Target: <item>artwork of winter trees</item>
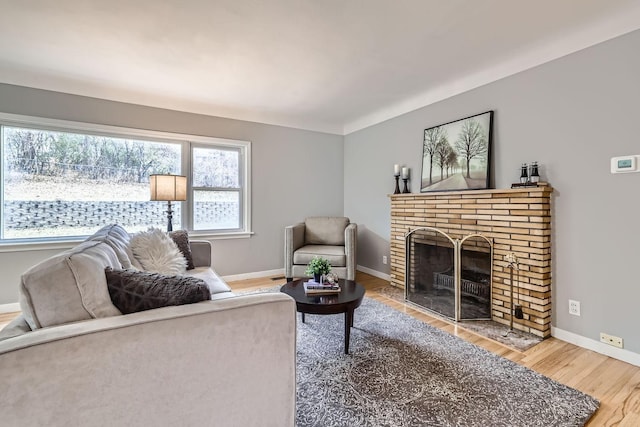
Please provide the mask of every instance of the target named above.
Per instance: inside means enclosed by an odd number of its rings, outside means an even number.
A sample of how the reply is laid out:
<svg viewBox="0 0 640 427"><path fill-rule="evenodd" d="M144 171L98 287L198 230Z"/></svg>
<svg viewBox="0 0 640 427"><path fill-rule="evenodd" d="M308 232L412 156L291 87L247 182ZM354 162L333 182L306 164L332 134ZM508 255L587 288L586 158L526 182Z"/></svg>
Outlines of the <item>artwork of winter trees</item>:
<svg viewBox="0 0 640 427"><path fill-rule="evenodd" d="M489 179L493 110L445 124L425 129L424 134L421 185L421 192L481 189L489 188Z"/></svg>

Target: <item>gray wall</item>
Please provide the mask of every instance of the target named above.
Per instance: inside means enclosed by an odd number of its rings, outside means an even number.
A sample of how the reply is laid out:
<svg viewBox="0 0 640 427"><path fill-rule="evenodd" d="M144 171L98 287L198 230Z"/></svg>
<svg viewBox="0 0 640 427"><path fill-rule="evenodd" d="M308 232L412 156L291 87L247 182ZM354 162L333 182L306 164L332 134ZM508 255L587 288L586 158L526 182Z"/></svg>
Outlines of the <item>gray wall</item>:
<svg viewBox="0 0 640 427"><path fill-rule="evenodd" d="M252 218L254 235L248 239L213 240L213 265L222 276L279 269L284 267L284 227L312 215L343 215L343 136L160 109L8 85L0 84L0 112L101 124L252 141ZM0 304L17 302L19 277L25 269L57 251L27 251L23 252L0 252ZM318 165L321 165L322 173L317 173Z"/></svg>
<svg viewBox="0 0 640 427"><path fill-rule="evenodd" d="M640 343L636 315L640 298L640 289L637 269L639 254L640 174L609 174L610 157L640 153L638 122L640 95L640 30L621 37L351 134L345 137L345 214L360 224L358 264L385 273L390 271L380 260L389 252L390 218L388 194L393 191L393 163L403 163L412 168L411 190L419 193L423 129L489 110L495 110L493 151L496 188L507 188L519 178L518 169L522 162L539 161L542 178L553 186L553 326L597 341L601 331L624 338L626 350L640 353ZM582 314L579 318L568 314L568 299L580 300Z"/></svg>

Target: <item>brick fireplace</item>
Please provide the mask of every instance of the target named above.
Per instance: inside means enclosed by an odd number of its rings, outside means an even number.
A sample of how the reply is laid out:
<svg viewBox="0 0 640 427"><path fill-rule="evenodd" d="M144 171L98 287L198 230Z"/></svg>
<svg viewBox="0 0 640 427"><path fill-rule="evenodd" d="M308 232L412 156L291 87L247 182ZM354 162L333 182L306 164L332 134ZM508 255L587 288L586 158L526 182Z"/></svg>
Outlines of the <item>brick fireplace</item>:
<svg viewBox="0 0 640 427"><path fill-rule="evenodd" d="M458 191L391 195L391 284L401 288L405 286L406 257L405 238L408 232L421 227L437 228L454 239L461 239L470 234L479 234L493 240L493 249L491 295L491 318L495 321L506 325L510 324L510 272L505 256L511 252L517 254L519 265L519 281L514 293L514 299L519 301L523 309L524 319L514 319L514 328L545 338L551 335L551 222L550 199L553 189L542 182L539 187L509 189Z"/></svg>

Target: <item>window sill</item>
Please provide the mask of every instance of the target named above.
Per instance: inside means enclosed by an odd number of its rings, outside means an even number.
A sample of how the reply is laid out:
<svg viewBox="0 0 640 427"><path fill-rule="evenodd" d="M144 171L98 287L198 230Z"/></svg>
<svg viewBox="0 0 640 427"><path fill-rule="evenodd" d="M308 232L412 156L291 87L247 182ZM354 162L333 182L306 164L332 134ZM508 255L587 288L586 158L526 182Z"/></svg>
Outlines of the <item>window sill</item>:
<svg viewBox="0 0 640 427"><path fill-rule="evenodd" d="M189 238L198 239L216 240L235 239L243 239L250 238L255 232L237 232L219 233L203 232L189 231Z"/></svg>
<svg viewBox="0 0 640 427"><path fill-rule="evenodd" d="M0 243L0 253L13 252L38 251L45 250L62 250L71 249L86 239L86 237L82 237L77 239L70 239L62 241L49 241L45 242L41 241L35 242L14 242Z"/></svg>
<svg viewBox="0 0 640 427"><path fill-rule="evenodd" d="M37 251L46 250L64 250L73 248L85 240L88 236L84 236L76 239L68 239L57 241L52 241L12 242L0 243L0 253L15 252ZM190 231L189 238L212 240L241 239L250 238L255 232L240 232L218 233L196 232Z"/></svg>

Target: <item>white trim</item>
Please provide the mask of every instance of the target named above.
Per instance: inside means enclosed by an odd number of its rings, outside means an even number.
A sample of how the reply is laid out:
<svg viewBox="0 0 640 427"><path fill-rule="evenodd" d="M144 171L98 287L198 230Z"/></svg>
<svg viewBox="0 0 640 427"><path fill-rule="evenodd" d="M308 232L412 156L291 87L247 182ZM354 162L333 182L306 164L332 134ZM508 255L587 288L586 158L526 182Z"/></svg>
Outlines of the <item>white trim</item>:
<svg viewBox="0 0 640 427"><path fill-rule="evenodd" d="M252 201L251 192L251 173L252 167L251 143L247 141L243 146L243 151L244 161L240 163L243 165L243 179L242 186L243 190L242 194L243 200L243 224L244 232L249 234L245 237L251 237L252 231L252 216L251 199Z"/></svg>
<svg viewBox="0 0 640 427"><path fill-rule="evenodd" d="M65 250L73 248L85 240L89 236L84 236L74 240L51 241L49 242L42 241L24 242L4 242L0 243L0 253L51 250ZM189 236L196 239L215 240L242 239L250 238L255 232L234 232L215 234L201 232L189 231Z"/></svg>
<svg viewBox="0 0 640 427"><path fill-rule="evenodd" d="M233 232L216 234L206 233L208 232L189 231L189 237L192 238L211 240L241 239L249 238L256 233L252 232Z"/></svg>
<svg viewBox="0 0 640 427"><path fill-rule="evenodd" d="M368 274L381 279L385 280L390 281L390 275L385 273L380 272L357 264L356 268L357 270Z"/></svg>
<svg viewBox="0 0 640 427"><path fill-rule="evenodd" d="M640 366L640 354L629 351L630 350L620 349L580 335L551 326L551 335L556 338L578 346L631 364L636 366Z"/></svg>
<svg viewBox="0 0 640 427"><path fill-rule="evenodd" d="M84 236L77 239L67 239L59 241L47 241L17 242L8 241L0 243L0 253L15 252L22 252L48 250L65 250L73 248L85 240L89 236ZM234 232L214 234L204 232L200 233L199 232L189 231L189 236L196 239L213 240L243 239L250 238L255 232Z"/></svg>
<svg viewBox="0 0 640 427"><path fill-rule="evenodd" d="M21 312L21 308L19 303L15 302L17 303L12 303L0 304L0 314L9 313Z"/></svg>
<svg viewBox="0 0 640 427"><path fill-rule="evenodd" d="M6 242L0 243L0 253L33 251L50 250L63 250L70 249L86 239L86 237L82 237L77 240L51 241L17 242Z"/></svg>
<svg viewBox="0 0 640 427"><path fill-rule="evenodd" d="M284 276L284 269L276 269L264 271L238 274L234 275L222 276L222 279L226 281L236 281L249 279L262 278L280 275ZM371 275L378 278L385 280L390 280L390 276L372 269L358 265L357 270Z"/></svg>
<svg viewBox="0 0 640 427"><path fill-rule="evenodd" d="M255 272L238 274L234 275L222 276L222 279L226 281L236 281L249 279L262 278L279 275L284 276L284 268L279 269Z"/></svg>
<svg viewBox="0 0 640 427"><path fill-rule="evenodd" d="M250 145L250 141L242 140L236 140L214 137L152 130L129 127L124 127L98 124L94 123L52 119L44 117L20 115L0 112L0 123L4 125L13 126L36 126L40 129L65 132L69 132L70 130L84 132L91 132L108 136L124 137L128 138L135 137L151 140L155 142L190 142L221 145L228 146Z"/></svg>

